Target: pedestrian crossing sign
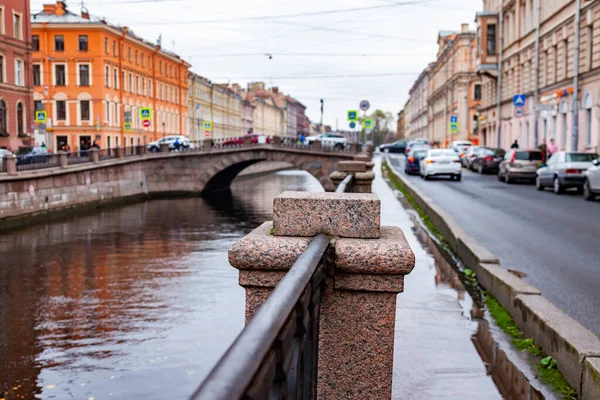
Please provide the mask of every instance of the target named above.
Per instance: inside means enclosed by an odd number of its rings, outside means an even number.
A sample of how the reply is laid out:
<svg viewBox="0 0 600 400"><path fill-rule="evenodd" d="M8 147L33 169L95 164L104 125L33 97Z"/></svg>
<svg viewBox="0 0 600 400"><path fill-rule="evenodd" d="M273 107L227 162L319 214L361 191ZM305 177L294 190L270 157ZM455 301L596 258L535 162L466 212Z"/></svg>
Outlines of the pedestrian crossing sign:
<svg viewBox="0 0 600 400"><path fill-rule="evenodd" d="M349 110L348 113L348 121L357 121L358 119L358 111L356 110Z"/></svg>
<svg viewBox="0 0 600 400"><path fill-rule="evenodd" d="M204 121L203 126L204 130L207 131L212 131L212 122L210 121Z"/></svg>
<svg viewBox="0 0 600 400"><path fill-rule="evenodd" d="M150 108L140 108L140 118L142 121L145 120L151 120L152 118L152 109Z"/></svg>
<svg viewBox="0 0 600 400"><path fill-rule="evenodd" d="M365 119L364 122L364 127L367 129L369 129L373 127L373 123L372 119L368 118L370 119Z"/></svg>
<svg viewBox="0 0 600 400"><path fill-rule="evenodd" d="M47 115L46 111L36 111L35 116L35 121L38 123L45 123L47 119Z"/></svg>
<svg viewBox="0 0 600 400"><path fill-rule="evenodd" d="M131 122L128 122L124 123L124 131L127 132L131 132L132 130L132 126Z"/></svg>

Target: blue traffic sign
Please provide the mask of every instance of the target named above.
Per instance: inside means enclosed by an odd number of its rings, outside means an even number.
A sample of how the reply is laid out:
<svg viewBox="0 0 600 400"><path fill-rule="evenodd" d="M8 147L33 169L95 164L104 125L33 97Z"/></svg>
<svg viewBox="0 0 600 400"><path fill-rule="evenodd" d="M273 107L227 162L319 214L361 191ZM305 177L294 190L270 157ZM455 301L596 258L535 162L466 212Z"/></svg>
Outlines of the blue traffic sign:
<svg viewBox="0 0 600 400"><path fill-rule="evenodd" d="M451 116L450 119L450 123L457 123L458 121L458 117L456 116Z"/></svg>
<svg viewBox="0 0 600 400"><path fill-rule="evenodd" d="M351 129L357 128L356 127L356 122L352 121L349 125Z"/></svg>
<svg viewBox="0 0 600 400"><path fill-rule="evenodd" d="M513 98L513 105L517 107L524 107L526 104L526 98L525 94L515 94Z"/></svg>

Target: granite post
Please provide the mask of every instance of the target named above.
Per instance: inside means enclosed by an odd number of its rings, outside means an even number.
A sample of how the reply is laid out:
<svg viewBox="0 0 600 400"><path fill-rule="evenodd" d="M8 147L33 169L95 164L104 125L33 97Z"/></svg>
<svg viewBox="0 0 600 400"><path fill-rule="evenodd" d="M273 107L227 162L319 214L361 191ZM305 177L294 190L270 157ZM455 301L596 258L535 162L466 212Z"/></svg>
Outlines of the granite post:
<svg viewBox="0 0 600 400"><path fill-rule="evenodd" d="M312 148L315 149L320 150L322 148L321 143L322 142L318 139L314 139L316 140L312 141Z"/></svg>
<svg viewBox="0 0 600 400"><path fill-rule="evenodd" d="M271 137L271 144L275 146L280 146L281 144L281 137L277 135Z"/></svg>
<svg viewBox="0 0 600 400"><path fill-rule="evenodd" d="M14 156L4 157L3 161L5 164L6 172L9 174L16 174L17 170L17 157L13 155Z"/></svg>
<svg viewBox="0 0 600 400"><path fill-rule="evenodd" d="M95 148L91 148L93 149L90 149L90 160L94 163L98 163L99 161L99 149Z"/></svg>
<svg viewBox="0 0 600 400"><path fill-rule="evenodd" d="M123 148L120 146L118 146L114 148L115 159L116 158L123 158Z"/></svg>
<svg viewBox="0 0 600 400"><path fill-rule="evenodd" d="M67 152L63 151L59 151L58 154L59 159L59 163L60 167L65 168L69 165L68 164Z"/></svg>
<svg viewBox="0 0 600 400"><path fill-rule="evenodd" d="M212 144L212 140L209 138L205 138L203 141L203 145L202 147L204 151L206 151L211 150Z"/></svg>
<svg viewBox="0 0 600 400"><path fill-rule="evenodd" d="M246 146L250 146L252 144L251 141L251 137L249 136L244 136L243 139L243 145Z"/></svg>
<svg viewBox="0 0 600 400"><path fill-rule="evenodd" d="M167 143L161 143L160 146L160 152L169 152L169 144Z"/></svg>
<svg viewBox="0 0 600 400"><path fill-rule="evenodd" d="M229 262L239 271L239 282L246 290L246 321L249 320L316 235L323 232L333 238L322 261L328 272L319 315L320 325L318 344L317 400L391 399L394 333L397 294L403 291L404 277L414 266L414 256L400 228L380 226L380 201L375 194L285 192L274 199L274 221L265 223L235 244L229 251Z"/></svg>
<svg viewBox="0 0 600 400"><path fill-rule="evenodd" d="M360 161L340 161L337 166L337 171L333 172L330 177L336 187L350 174L353 174L352 184L347 188L347 192L356 193L371 193L372 187L372 181L374 180L375 176L372 170L372 162Z"/></svg>
<svg viewBox="0 0 600 400"><path fill-rule="evenodd" d="M356 154L359 152L359 147L358 143L352 141L350 149L351 153Z"/></svg>

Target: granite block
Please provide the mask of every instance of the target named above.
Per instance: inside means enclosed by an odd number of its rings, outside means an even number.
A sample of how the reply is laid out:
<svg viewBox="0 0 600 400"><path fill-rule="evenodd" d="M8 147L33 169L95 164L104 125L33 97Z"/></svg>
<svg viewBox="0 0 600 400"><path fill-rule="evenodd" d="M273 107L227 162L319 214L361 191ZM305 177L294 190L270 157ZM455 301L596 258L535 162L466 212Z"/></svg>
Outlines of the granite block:
<svg viewBox="0 0 600 400"><path fill-rule="evenodd" d="M350 238L378 238L380 234L380 200L373 194L333 193L285 192L274 198L274 235L279 236L308 236L312 237L320 233L335 236Z"/></svg>
<svg viewBox="0 0 600 400"><path fill-rule="evenodd" d="M286 275L287 271L261 271L239 270L239 285L245 288L252 287L274 288L283 278Z"/></svg>
<svg viewBox="0 0 600 400"><path fill-rule="evenodd" d="M343 238L336 240L335 245L335 260L336 270L346 273L365 274L388 274L405 275L411 272L415 264L415 257L401 229L397 227L382 226L380 232L380 239L374 240Z"/></svg>
<svg viewBox="0 0 600 400"><path fill-rule="evenodd" d="M340 290L364 292L373 292L398 293L403 292L404 286L404 275L372 275L335 273L335 289Z"/></svg>
<svg viewBox="0 0 600 400"><path fill-rule="evenodd" d="M289 270L293 264L305 250L313 237L295 237L273 236L271 232L273 226L273 222L266 222L260 226L233 245L229 250L228 256L230 264L235 268L242 270L259 270L263 271L276 270Z"/></svg>
<svg viewBox="0 0 600 400"><path fill-rule="evenodd" d="M584 400L600 399L600 358L587 358L585 361L583 371L583 377L581 394L581 398Z"/></svg>
<svg viewBox="0 0 600 400"><path fill-rule="evenodd" d="M357 172L366 172L367 170L366 163L363 161L340 161L337 165L337 171L342 172L354 173Z"/></svg>

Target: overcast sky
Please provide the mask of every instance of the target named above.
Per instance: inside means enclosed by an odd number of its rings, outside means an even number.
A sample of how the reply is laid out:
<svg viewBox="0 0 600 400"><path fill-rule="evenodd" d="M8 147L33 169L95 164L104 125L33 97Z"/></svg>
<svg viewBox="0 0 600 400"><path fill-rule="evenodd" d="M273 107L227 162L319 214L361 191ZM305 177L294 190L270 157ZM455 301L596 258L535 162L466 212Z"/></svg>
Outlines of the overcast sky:
<svg viewBox="0 0 600 400"><path fill-rule="evenodd" d="M243 85L250 81L260 80L293 96L307 106L307 114L312 121L318 122L320 118L319 98L325 98L324 123L335 126L338 118L340 129L347 129L346 110L357 108L360 100L370 100L372 109L377 108L397 114L407 100L410 87L427 63L435 60L437 35L440 30L460 30L460 23L468 23L474 31L475 12L482 9L483 0L252 0L90 0L83 3L92 15L104 17L112 23L128 26L144 38L154 41L162 34L163 47L174 51L191 63L193 71L215 82L237 82ZM31 0L32 13L41 10L43 4L53 1ZM69 10L80 12L81 1L67 0Z"/></svg>

